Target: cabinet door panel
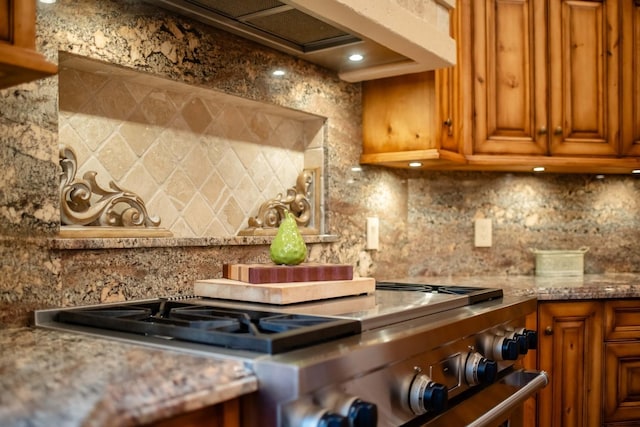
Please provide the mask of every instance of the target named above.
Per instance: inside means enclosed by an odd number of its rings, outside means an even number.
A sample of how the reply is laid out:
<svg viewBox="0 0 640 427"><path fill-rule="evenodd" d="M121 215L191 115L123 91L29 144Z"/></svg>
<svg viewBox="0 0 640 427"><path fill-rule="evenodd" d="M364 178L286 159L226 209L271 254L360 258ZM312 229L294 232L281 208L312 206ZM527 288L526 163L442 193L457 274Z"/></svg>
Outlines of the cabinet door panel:
<svg viewBox="0 0 640 427"><path fill-rule="evenodd" d="M623 55L622 66L622 154L626 156L640 156L640 0L622 2L622 21L624 38L622 42Z"/></svg>
<svg viewBox="0 0 640 427"><path fill-rule="evenodd" d="M640 420L640 343L606 343L606 355L605 396L604 408L605 412L605 422Z"/></svg>
<svg viewBox="0 0 640 427"><path fill-rule="evenodd" d="M11 21L10 17L11 15L11 11L10 7L9 0L0 0L0 42L11 43L11 38L10 27Z"/></svg>
<svg viewBox="0 0 640 427"><path fill-rule="evenodd" d="M436 125L435 120L435 72L430 72L419 73L362 82L363 92L362 98L363 108L363 154L382 153L391 151L398 152L435 148Z"/></svg>
<svg viewBox="0 0 640 427"><path fill-rule="evenodd" d="M550 1L549 18L550 81L551 141L551 155L616 155L618 151L619 113L618 78L619 66L618 32L619 28L616 2L574 0Z"/></svg>
<svg viewBox="0 0 640 427"><path fill-rule="evenodd" d="M539 130L546 127L546 74L544 70L544 47L546 39L544 33L544 2L533 0L492 0L473 2L473 26L475 110L475 130L474 153L511 154L546 154L547 134ZM539 24L535 19L543 19Z"/></svg>
<svg viewBox="0 0 640 427"><path fill-rule="evenodd" d="M605 340L636 340L640 339L640 299L626 299L624 300L614 300L605 302Z"/></svg>
<svg viewBox="0 0 640 427"><path fill-rule="evenodd" d="M465 143L471 140L470 131L471 116L467 115L466 108L468 104L462 95L471 93L470 88L463 86L468 83L461 78L461 70L468 66L468 57L470 42L469 31L461 31L461 28L468 28L470 24L470 11L469 0L458 0L455 8L450 13L450 35L457 41L456 65L448 68L436 70L436 99L438 103L437 110L439 121L439 132L438 139L441 149L457 153L468 153L472 150Z"/></svg>
<svg viewBox="0 0 640 427"><path fill-rule="evenodd" d="M601 377L603 345L603 312L602 305L596 301L591 302L541 303L538 310L539 338L538 361L540 369L548 372L550 376L550 384L539 393L539 426L601 426L601 398L602 382Z"/></svg>

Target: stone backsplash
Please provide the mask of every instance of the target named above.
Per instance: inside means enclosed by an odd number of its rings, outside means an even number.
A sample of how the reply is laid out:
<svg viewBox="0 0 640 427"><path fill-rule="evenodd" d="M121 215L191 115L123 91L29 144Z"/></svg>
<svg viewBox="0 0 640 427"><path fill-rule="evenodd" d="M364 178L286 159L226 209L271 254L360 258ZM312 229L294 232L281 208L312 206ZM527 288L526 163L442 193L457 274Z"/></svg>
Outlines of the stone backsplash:
<svg viewBox="0 0 640 427"><path fill-rule="evenodd" d="M640 180L630 176L552 175L407 171L365 166L361 172L351 171L361 153L360 85L340 81L334 73L195 22L172 15L146 3L132 0L59 0L53 5L38 4L38 50L56 63L60 51L148 73L196 87L205 87L238 97L325 118L326 232L337 237L309 244L311 261L350 263L356 268L356 275L383 279L411 275L533 274L534 260L528 248L551 249L591 247L585 258L586 272L640 272ZM183 245L174 240L139 241L132 239L69 242L55 239L60 226L58 195L58 158L60 114L58 108L59 78L55 77L0 91L0 256L0 327L27 323L30 309L189 293L194 279L220 276L223 262L268 262L268 240L201 239ZM493 219L493 247L473 247L473 220L481 217ZM370 216L380 217L380 250L365 251L365 219ZM275 80L269 72L276 66L287 68L288 78Z"/></svg>

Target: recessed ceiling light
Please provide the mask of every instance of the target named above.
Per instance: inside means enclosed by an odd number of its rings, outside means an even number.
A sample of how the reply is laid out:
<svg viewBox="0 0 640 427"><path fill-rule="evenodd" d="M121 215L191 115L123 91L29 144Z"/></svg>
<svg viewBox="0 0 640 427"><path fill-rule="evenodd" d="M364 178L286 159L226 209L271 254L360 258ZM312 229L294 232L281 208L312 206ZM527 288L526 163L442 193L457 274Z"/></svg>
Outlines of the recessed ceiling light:
<svg viewBox="0 0 640 427"><path fill-rule="evenodd" d="M353 54L349 56L349 60L353 62L358 62L363 60L364 58L365 57L361 54Z"/></svg>
<svg viewBox="0 0 640 427"><path fill-rule="evenodd" d="M273 71L272 75L277 77L284 76L286 74L284 70L280 69L276 69L278 70Z"/></svg>
<svg viewBox="0 0 640 427"><path fill-rule="evenodd" d="M362 167L358 166L352 166L351 169L351 171L356 172L360 172L362 171Z"/></svg>
<svg viewBox="0 0 640 427"><path fill-rule="evenodd" d="M533 170L535 172L542 172L546 169L543 167L534 167Z"/></svg>
<svg viewBox="0 0 640 427"><path fill-rule="evenodd" d="M413 161L408 164L408 166L414 168L421 167L422 165L422 163L417 161Z"/></svg>
<svg viewBox="0 0 640 427"><path fill-rule="evenodd" d="M599 180L603 180L605 177L606 176L602 174L598 174L594 177Z"/></svg>
<svg viewBox="0 0 640 427"><path fill-rule="evenodd" d="M39 3L51 4L56 3L56 0L38 0L41 2Z"/></svg>
<svg viewBox="0 0 640 427"><path fill-rule="evenodd" d="M631 173L634 174L640 174L640 169L635 169L634 171L633 169Z"/></svg>

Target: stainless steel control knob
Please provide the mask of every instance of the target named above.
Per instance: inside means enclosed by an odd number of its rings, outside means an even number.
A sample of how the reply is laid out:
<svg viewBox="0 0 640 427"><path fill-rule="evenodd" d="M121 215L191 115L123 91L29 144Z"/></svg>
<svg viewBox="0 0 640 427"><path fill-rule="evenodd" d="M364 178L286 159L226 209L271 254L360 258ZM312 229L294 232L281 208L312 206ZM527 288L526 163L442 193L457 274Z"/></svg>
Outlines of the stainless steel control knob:
<svg viewBox="0 0 640 427"><path fill-rule="evenodd" d="M446 386L432 381L426 374L417 374L414 378L411 384L409 394L409 407L416 416L428 412L438 413L445 410L448 402L448 390Z"/></svg>
<svg viewBox="0 0 640 427"><path fill-rule="evenodd" d="M318 423L318 427L350 427L349 421L341 415L333 413L328 412L323 414Z"/></svg>
<svg viewBox="0 0 640 427"><path fill-rule="evenodd" d="M301 400L287 407L284 412L284 418L283 427L350 427L349 421L346 417L319 406L308 400Z"/></svg>
<svg viewBox="0 0 640 427"><path fill-rule="evenodd" d="M480 344L482 354L493 360L500 361L517 360L519 353L518 342L515 340L505 335L496 335L488 334L483 337Z"/></svg>
<svg viewBox="0 0 640 427"><path fill-rule="evenodd" d="M537 333L536 331L524 328L520 328L515 331L516 335L517 334L525 337L527 341L527 347L532 350L537 348Z"/></svg>
<svg viewBox="0 0 640 427"><path fill-rule="evenodd" d="M330 389L322 392L318 393L317 398L319 404L347 418L349 422L349 427L376 427L378 417L377 406L372 403L364 401L354 396L349 395L337 389Z"/></svg>
<svg viewBox="0 0 640 427"><path fill-rule="evenodd" d="M488 359L476 352L472 352L467 355L464 367L464 374L466 382L471 386L481 384L492 384L496 379L498 371L498 366L497 362Z"/></svg>
<svg viewBox="0 0 640 427"><path fill-rule="evenodd" d="M516 342L516 346L519 354L523 355L528 353L529 347L529 343L526 336L513 331L507 334L508 338Z"/></svg>

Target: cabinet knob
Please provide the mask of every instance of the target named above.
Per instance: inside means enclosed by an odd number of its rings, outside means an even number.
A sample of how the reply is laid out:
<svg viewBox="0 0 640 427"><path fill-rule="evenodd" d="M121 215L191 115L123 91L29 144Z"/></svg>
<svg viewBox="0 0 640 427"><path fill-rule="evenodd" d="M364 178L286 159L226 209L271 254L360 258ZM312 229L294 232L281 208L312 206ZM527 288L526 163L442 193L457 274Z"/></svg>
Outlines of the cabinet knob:
<svg viewBox="0 0 640 427"><path fill-rule="evenodd" d="M554 134L557 135L561 135L563 132L563 130L561 126L557 126L554 130Z"/></svg>
<svg viewBox="0 0 640 427"><path fill-rule="evenodd" d="M540 135L546 135L548 132L547 128L545 127L547 126L543 126L539 128L538 133Z"/></svg>
<svg viewBox="0 0 640 427"><path fill-rule="evenodd" d="M551 326L547 326L544 331L545 335L553 335L553 328Z"/></svg>
<svg viewBox="0 0 640 427"><path fill-rule="evenodd" d="M452 124L452 120L451 118L447 118L443 123L444 126L450 127Z"/></svg>

